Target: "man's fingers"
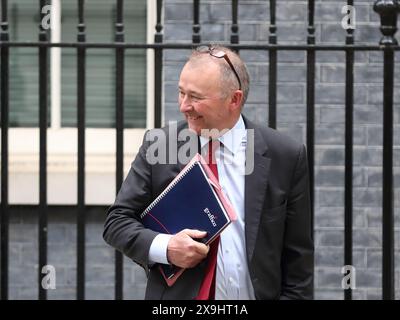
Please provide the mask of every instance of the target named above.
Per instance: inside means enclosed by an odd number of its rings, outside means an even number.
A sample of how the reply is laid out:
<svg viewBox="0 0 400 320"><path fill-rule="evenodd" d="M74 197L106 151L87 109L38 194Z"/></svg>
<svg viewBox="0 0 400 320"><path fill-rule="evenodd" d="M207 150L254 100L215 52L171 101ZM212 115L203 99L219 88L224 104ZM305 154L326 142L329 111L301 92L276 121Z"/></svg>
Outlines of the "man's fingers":
<svg viewBox="0 0 400 320"><path fill-rule="evenodd" d="M207 232L205 231L196 230L192 229L186 229L182 231L193 239L199 239L204 238L207 234ZM194 243L195 250L197 253L203 256L205 256L207 255L209 250L209 246L202 243L196 241L195 245Z"/></svg>
<svg viewBox="0 0 400 320"><path fill-rule="evenodd" d="M206 256L208 254L209 250L209 245L207 245L199 243L198 247L197 245L196 248L198 253L204 256Z"/></svg>
<svg viewBox="0 0 400 320"><path fill-rule="evenodd" d="M167 257L169 262L180 267L188 268L192 267L196 265L207 256L210 247L196 240L197 239L205 237L207 233L203 231L188 229L186 229L173 236L170 240L168 244L167 253Z"/></svg>

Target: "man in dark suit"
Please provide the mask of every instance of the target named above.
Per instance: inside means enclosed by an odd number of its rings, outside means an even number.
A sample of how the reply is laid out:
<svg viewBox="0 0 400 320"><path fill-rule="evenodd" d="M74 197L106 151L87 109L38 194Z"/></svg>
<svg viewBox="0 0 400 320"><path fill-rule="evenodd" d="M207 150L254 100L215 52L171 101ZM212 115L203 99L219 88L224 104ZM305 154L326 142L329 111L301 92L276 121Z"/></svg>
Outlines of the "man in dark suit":
<svg viewBox="0 0 400 320"><path fill-rule="evenodd" d="M220 183L232 203L239 218L222 232L217 248L217 258L212 277L213 283L208 298L223 299L311 299L313 295L313 253L307 161L305 147L272 129L251 122L241 114L249 89L249 76L245 65L238 55L225 47L195 49L182 71L179 82L179 107L187 120L178 123L174 131L170 126L162 128L157 140L158 145L164 145L164 150L153 153L152 130L146 133L143 143L119 192L114 204L109 210L103 234L105 241L120 251L144 268L148 277L146 299L198 299L205 280L205 273L211 258L211 249L196 239L206 236L204 232L197 230L183 230L175 235L160 234L144 227L140 220L140 214L163 190L188 162L170 153L188 149L186 143L178 138L181 132L188 128L195 137L195 150L204 153L210 138L220 144L215 152ZM187 268L173 286L168 287L157 266L161 262ZM163 152L168 163L153 160Z"/></svg>

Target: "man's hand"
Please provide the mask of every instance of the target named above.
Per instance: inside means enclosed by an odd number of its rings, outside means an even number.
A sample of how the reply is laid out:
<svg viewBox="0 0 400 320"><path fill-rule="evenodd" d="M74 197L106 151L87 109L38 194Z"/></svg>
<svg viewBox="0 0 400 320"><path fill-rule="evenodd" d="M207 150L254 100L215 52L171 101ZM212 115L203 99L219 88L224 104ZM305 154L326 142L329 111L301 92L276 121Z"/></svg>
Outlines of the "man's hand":
<svg viewBox="0 0 400 320"><path fill-rule="evenodd" d="M204 231L193 230L189 229L185 229L173 236L170 240L168 244L167 251L167 258L170 263L179 267L186 268L191 268L195 266L206 257L209 250L209 246L197 241L192 239L200 239L205 237L207 233Z"/></svg>

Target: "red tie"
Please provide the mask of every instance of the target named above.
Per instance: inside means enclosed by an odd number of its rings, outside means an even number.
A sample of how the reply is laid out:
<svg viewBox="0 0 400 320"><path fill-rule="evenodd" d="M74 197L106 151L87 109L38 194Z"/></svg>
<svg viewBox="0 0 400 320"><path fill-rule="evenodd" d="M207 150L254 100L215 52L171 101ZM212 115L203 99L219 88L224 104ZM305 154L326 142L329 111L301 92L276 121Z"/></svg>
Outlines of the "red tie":
<svg viewBox="0 0 400 320"><path fill-rule="evenodd" d="M220 237L218 236L210 245L210 249L208 255L208 259L204 277L202 281L198 295L195 300L214 300L215 296L215 282L216 274L217 256ZM211 170L218 180L218 173L217 166L215 158L215 150L219 143L219 140L213 141L210 140L208 147L208 164Z"/></svg>

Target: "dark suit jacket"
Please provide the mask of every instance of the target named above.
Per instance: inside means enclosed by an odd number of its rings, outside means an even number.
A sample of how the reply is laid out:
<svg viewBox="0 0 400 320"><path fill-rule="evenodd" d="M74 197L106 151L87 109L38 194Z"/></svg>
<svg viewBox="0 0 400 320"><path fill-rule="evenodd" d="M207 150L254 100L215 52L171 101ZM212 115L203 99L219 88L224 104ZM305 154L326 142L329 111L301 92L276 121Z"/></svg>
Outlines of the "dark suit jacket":
<svg viewBox="0 0 400 320"><path fill-rule="evenodd" d="M245 236L249 271L255 294L257 299L311 299L313 295L313 255L314 249L312 239L307 161L305 147L272 129L255 124L244 118L247 129L254 129L254 171L245 177ZM197 295L204 272L206 262L204 261L194 268L186 270L172 287L168 287L158 271L157 265L149 267L148 255L150 246L157 233L143 227L138 217L143 210L156 198L183 167L185 163L171 164L149 164L146 160L146 154L151 143L145 139L118 194L114 205L110 207L106 221L103 236L106 242L120 251L144 268L148 276L146 299L192 299ZM182 121L178 125L177 132L187 127L186 122ZM178 150L185 143L178 141ZM246 153L252 152L248 145ZM166 127L162 129L167 133Z"/></svg>

